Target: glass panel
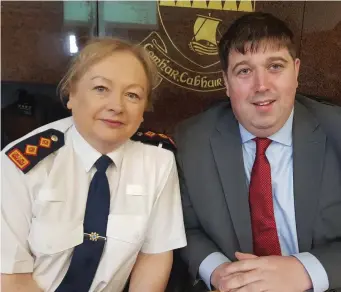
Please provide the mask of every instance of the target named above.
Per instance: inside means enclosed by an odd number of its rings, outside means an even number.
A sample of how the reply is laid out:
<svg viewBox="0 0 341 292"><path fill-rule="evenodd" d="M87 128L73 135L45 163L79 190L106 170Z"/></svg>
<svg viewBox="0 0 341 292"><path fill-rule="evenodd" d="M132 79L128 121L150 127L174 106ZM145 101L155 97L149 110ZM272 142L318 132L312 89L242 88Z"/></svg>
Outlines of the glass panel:
<svg viewBox="0 0 341 292"><path fill-rule="evenodd" d="M94 2L80 1L65 1L64 4L64 21L69 22L79 21L80 22L87 23L89 19L90 17L91 19L91 5L95 5L95 9L96 7L96 3Z"/></svg>
<svg viewBox="0 0 341 292"><path fill-rule="evenodd" d="M102 7L104 8L103 15L104 21L119 24L125 24L129 26L134 24L141 25L156 25L156 5L155 1L145 1L141 2L131 1L116 1L114 2L104 2Z"/></svg>
<svg viewBox="0 0 341 292"><path fill-rule="evenodd" d="M99 36L114 36L122 38L127 38L134 41L140 40L140 38L136 36L141 34L141 31L147 31L156 30L158 26L157 15L157 1L140 1L142 2L134 1L98 1L98 10Z"/></svg>
<svg viewBox="0 0 341 292"><path fill-rule="evenodd" d="M1 13L2 37L1 47L2 53L1 63L2 75L1 87L2 123L2 147L38 127L45 124L61 118L69 114L63 107L56 93L57 84L63 75L71 58L88 39L97 32L96 10L97 6L96 2L87 1L1 1L2 9Z"/></svg>
<svg viewBox="0 0 341 292"><path fill-rule="evenodd" d="M96 19L92 16L96 15L96 3L91 1L40 1L33 2L29 1L2 1L2 39L7 41L2 41L2 80L11 81L56 84L64 72L69 60L75 50L74 44L81 45L96 31Z"/></svg>

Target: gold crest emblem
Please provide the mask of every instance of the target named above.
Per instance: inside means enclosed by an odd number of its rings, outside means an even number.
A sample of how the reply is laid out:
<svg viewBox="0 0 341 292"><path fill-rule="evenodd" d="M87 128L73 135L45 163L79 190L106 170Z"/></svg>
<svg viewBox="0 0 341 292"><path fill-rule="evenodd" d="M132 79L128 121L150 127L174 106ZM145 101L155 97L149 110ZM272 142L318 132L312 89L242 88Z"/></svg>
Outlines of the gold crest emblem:
<svg viewBox="0 0 341 292"><path fill-rule="evenodd" d="M244 12L250 12L255 10L255 0L240 0L236 1L226 0L212 0L208 1L202 0L160 0L158 3L158 11L161 28L160 32L153 31L141 43L149 53L152 59L158 67L160 80L157 87L164 78L171 83L186 89L202 92L223 90L224 88L218 54L218 45L223 33L230 24ZM166 34L166 38L161 35Z"/></svg>
<svg viewBox="0 0 341 292"><path fill-rule="evenodd" d="M219 64L218 55L218 42L222 35L220 31L225 31L227 26L231 23L233 19L240 16L242 12L250 12L255 11L255 0L241 0L237 1L225 0L211 0L207 1L197 0L192 1L188 0L177 0L179 1L159 0L158 10L160 21L165 32L173 45L182 56L200 68L207 68ZM176 14L181 16L181 23L177 26L167 24L173 23L171 17L171 13L164 13L164 9L168 10L173 9ZM186 42L185 38L189 39Z"/></svg>

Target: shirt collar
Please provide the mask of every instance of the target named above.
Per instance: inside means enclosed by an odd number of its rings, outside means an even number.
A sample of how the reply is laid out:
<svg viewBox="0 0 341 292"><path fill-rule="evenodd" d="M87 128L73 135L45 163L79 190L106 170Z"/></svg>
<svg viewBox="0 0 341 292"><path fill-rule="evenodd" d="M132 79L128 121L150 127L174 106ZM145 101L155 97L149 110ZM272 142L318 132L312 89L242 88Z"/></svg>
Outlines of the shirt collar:
<svg viewBox="0 0 341 292"><path fill-rule="evenodd" d="M75 151L80 159L85 169L88 173L92 167L97 160L103 155L95 149L83 138L74 125L73 124L71 135ZM117 149L111 152L106 154L107 156L111 158L117 168L119 169L123 160L124 150L126 143Z"/></svg>
<svg viewBox="0 0 341 292"><path fill-rule="evenodd" d="M272 135L267 138L271 139L271 140L287 146L291 146L292 144L292 132L293 118L293 114L294 110L293 109L288 119L282 128L278 131ZM255 138L255 136L249 132L239 123L239 127L242 141L243 144Z"/></svg>

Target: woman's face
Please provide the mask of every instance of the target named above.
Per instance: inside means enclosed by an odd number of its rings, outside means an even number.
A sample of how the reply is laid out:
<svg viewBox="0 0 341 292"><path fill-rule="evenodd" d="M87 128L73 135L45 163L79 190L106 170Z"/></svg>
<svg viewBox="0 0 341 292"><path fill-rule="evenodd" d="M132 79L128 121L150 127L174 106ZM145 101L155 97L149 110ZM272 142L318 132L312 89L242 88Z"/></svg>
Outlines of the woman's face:
<svg viewBox="0 0 341 292"><path fill-rule="evenodd" d="M117 51L110 56L93 65L80 79L72 90L70 94L67 106L72 112L76 128L89 144L103 154L112 151L117 148L131 137L139 127L143 119L143 114L147 104L148 88L148 80L143 66L139 60L129 51Z"/></svg>

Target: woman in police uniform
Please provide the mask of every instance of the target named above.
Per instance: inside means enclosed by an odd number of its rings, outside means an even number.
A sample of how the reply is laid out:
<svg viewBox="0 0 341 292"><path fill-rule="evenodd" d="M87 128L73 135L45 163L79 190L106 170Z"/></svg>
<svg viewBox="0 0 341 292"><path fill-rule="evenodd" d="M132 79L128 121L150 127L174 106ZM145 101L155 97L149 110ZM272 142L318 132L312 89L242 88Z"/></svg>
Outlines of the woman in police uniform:
<svg viewBox="0 0 341 292"><path fill-rule="evenodd" d="M39 128L7 146L2 153L2 267L2 291L58 291L62 292L77 291L122 291L130 274L130 291L165 291L172 263L172 250L186 245L176 167L170 138L150 132L134 134L143 120L143 112L152 105L151 91L156 79L157 72L147 53L141 47L113 39L96 39L87 45L74 60L60 85L61 96L68 96L67 106L72 112L72 117L57 121Z"/></svg>

